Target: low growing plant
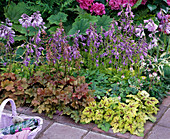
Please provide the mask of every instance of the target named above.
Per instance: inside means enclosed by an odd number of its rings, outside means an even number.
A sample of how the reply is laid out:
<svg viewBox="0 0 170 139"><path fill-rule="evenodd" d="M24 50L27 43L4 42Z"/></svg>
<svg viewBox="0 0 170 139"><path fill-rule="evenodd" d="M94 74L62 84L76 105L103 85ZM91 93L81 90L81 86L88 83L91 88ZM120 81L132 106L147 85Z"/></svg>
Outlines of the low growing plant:
<svg viewBox="0 0 170 139"><path fill-rule="evenodd" d="M111 126L114 133L119 132L124 133L128 131L132 134L134 134L140 136L144 136L144 125L148 119L149 120L153 122L157 121L156 120L156 119L153 115L153 114L157 114L158 109L155 105L159 102L158 101L155 97L150 97L148 93L145 91L139 91L137 95L130 95L132 94L125 96L128 98L125 103L120 102L118 98L114 97L108 97L110 98L105 97L99 102L94 101L89 104L83 111L81 117L81 123L89 123L93 120L98 126L98 128L100 128L105 131L108 131Z"/></svg>

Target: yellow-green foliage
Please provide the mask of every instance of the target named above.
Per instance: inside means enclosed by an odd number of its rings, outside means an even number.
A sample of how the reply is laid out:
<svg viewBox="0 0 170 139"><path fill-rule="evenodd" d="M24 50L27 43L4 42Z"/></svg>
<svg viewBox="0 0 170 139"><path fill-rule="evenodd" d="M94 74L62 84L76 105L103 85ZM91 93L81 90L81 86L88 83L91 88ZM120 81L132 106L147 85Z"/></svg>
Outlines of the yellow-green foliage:
<svg viewBox="0 0 170 139"><path fill-rule="evenodd" d="M155 104L159 103L157 99L153 97L149 97L149 94L145 91L139 91L137 95L127 95L126 97L128 98L125 103L120 102L118 98L111 98L104 97L101 101L97 103L96 101L90 103L88 107L86 107L82 113L81 118L81 122L84 123L89 123L93 120L97 125L98 123L98 127L106 131L108 131L111 126L112 128L114 133L119 132L124 133L128 131L132 134L134 134L140 136L144 136L143 131L144 133L144 125L148 119L149 120L153 122L157 121L156 120L156 118L151 114L157 114L158 109Z"/></svg>

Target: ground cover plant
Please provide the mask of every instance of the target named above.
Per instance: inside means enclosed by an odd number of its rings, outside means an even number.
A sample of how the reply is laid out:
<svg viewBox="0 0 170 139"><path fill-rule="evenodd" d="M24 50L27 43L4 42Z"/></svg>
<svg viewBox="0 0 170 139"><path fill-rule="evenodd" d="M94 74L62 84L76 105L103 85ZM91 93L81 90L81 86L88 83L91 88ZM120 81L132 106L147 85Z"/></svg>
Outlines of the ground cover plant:
<svg viewBox="0 0 170 139"><path fill-rule="evenodd" d="M0 25L0 102L9 97L16 101L17 106L27 106L32 107L34 112L44 113L51 118L56 114L62 115L63 114L68 115L77 122L88 123L92 121L96 123L100 129L107 131L111 126L114 132L120 132L124 133L127 131L142 137L146 120L156 121L152 114L156 114L158 110L158 103L160 104L170 89L170 41L169 37L170 31L169 0L158 1L134 0L130 1L122 0L123 1L83 0L62 0L60 4L56 1L35 0L29 1L24 1L9 2L4 11L3 21ZM55 9L56 5L59 8Z"/></svg>

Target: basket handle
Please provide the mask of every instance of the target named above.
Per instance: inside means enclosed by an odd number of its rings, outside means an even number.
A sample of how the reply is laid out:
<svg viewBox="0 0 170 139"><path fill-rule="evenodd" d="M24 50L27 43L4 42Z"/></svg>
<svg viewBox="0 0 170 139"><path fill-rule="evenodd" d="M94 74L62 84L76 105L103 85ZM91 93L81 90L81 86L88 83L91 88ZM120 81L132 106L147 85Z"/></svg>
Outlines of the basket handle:
<svg viewBox="0 0 170 139"><path fill-rule="evenodd" d="M0 108L0 121L1 123L1 119L2 113L6 104L8 103L6 102L10 102L12 107L12 114L13 116L17 116L16 107L15 102L11 99L6 99L1 103Z"/></svg>

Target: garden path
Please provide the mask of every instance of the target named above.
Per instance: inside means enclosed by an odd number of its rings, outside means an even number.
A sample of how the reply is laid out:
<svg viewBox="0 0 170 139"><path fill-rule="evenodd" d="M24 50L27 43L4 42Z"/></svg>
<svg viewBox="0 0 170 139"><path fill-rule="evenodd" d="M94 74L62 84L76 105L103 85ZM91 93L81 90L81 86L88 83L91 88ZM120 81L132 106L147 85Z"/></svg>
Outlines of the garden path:
<svg viewBox="0 0 170 139"><path fill-rule="evenodd" d="M114 134L111 129L107 132L98 129L96 125L92 123L83 125L79 123L75 123L72 119L66 116L63 116L55 115L52 120L46 117L44 114L32 113L32 109L27 107L23 107L17 108L19 115L39 116L44 119L43 123L44 122L42 130L38 133L35 139L170 139L170 96L166 97L163 102L160 106L160 109L157 115L156 114L157 120L155 123L147 122L145 125L144 137L140 137L133 135L129 133L122 134L118 133ZM10 108L11 109L9 105L7 105L5 111L6 112L10 112Z"/></svg>

